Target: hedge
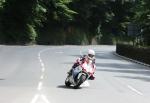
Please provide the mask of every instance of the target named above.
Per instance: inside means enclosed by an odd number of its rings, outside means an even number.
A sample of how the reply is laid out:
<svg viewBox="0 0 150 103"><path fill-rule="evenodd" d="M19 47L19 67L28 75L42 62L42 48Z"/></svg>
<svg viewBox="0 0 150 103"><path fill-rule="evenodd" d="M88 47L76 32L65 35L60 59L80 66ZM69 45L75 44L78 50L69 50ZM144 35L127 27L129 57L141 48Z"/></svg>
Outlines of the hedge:
<svg viewBox="0 0 150 103"><path fill-rule="evenodd" d="M150 48L139 47L141 48L133 46L125 44L117 44L116 47L116 53L118 53L118 54L132 59L148 64L150 64Z"/></svg>

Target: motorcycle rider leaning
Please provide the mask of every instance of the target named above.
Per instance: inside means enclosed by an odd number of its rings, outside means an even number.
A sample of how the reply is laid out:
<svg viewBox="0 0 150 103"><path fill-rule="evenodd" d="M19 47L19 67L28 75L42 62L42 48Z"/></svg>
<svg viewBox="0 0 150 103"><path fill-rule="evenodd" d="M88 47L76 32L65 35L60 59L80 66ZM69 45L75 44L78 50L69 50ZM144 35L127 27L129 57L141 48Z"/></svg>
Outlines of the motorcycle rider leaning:
<svg viewBox="0 0 150 103"><path fill-rule="evenodd" d="M92 71L91 73L90 71L91 75L89 78L90 80L94 80L95 79L94 74L96 69L95 60L95 51L91 49L90 50L89 48L88 53L87 55L84 55L77 59L76 61L69 72L67 73L71 75L72 74L72 70L78 66L86 62L88 63L86 64L92 65Z"/></svg>

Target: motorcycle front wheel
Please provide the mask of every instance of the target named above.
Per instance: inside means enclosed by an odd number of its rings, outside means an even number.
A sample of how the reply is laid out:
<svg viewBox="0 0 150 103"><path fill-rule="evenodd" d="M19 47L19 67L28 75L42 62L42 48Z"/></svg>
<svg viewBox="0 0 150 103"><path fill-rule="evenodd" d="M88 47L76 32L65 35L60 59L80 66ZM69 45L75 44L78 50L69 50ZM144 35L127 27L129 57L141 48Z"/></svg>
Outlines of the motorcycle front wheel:
<svg viewBox="0 0 150 103"><path fill-rule="evenodd" d="M86 80L86 75L81 75L78 81L76 82L78 82L76 86L74 86L74 89L78 89L81 84Z"/></svg>

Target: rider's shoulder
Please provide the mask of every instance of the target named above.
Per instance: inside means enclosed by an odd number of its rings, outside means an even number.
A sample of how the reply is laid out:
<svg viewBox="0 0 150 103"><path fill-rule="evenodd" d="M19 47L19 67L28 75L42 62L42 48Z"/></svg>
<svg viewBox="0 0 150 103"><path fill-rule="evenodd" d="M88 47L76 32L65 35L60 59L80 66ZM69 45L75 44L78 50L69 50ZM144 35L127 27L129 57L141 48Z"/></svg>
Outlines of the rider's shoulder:
<svg viewBox="0 0 150 103"><path fill-rule="evenodd" d="M82 61L85 60L86 56L87 55L83 55L78 58L81 62Z"/></svg>

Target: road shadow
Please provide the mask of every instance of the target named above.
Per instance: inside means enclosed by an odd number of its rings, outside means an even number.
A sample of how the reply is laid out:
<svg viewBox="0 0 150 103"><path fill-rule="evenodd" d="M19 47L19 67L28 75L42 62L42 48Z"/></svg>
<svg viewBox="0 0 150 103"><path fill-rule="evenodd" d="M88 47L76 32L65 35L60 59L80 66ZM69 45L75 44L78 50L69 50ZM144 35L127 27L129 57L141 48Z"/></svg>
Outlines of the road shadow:
<svg viewBox="0 0 150 103"><path fill-rule="evenodd" d="M104 61L104 59L108 60L112 60L113 57L113 60L123 60L123 59L119 57L114 55L115 53L115 51L109 51L107 52L97 52L95 56L97 61L97 59L103 59Z"/></svg>
<svg viewBox="0 0 150 103"><path fill-rule="evenodd" d="M145 70L147 71L140 69L142 70L130 69L131 70L127 69L97 69L97 71L111 72L118 73L124 73L137 74L148 76L150 76L150 70Z"/></svg>
<svg viewBox="0 0 150 103"><path fill-rule="evenodd" d="M99 63L98 62L96 71L101 72L105 72L118 73L116 77L116 74L114 77L122 78L131 79L141 80L145 82L150 82L150 68L148 67L142 66L144 65L132 64L126 64L110 63ZM120 73L129 74L135 74L132 76L117 76L121 74Z"/></svg>
<svg viewBox="0 0 150 103"><path fill-rule="evenodd" d="M66 87L68 86L62 85L58 85L57 88L66 89L70 89L74 90L81 89L81 87L80 87L76 89L72 86Z"/></svg>
<svg viewBox="0 0 150 103"><path fill-rule="evenodd" d="M148 82L150 82L150 77L146 77L134 76L116 76L114 77L125 78L132 79L136 79Z"/></svg>
<svg viewBox="0 0 150 103"><path fill-rule="evenodd" d="M0 78L0 80L6 80L4 78Z"/></svg>
<svg viewBox="0 0 150 103"><path fill-rule="evenodd" d="M135 70L136 69L135 66L131 65L133 64L129 65L131 64L126 64L112 63L107 63L107 60L106 63L96 63L96 67L102 68L102 67L106 68L104 67L114 68L118 69L116 68L120 69L124 69L128 68L129 69L132 67L134 67ZM133 68L132 68L132 69L133 69Z"/></svg>
<svg viewBox="0 0 150 103"><path fill-rule="evenodd" d="M118 73L120 75L119 73L133 74L137 76L114 76L120 78L135 79L141 80L146 82L150 82L150 68L143 65L137 64L138 63L128 62L128 61L117 56L113 54L115 52L111 52L113 53L107 55L106 59L107 59L105 63L103 60L103 63L98 62L97 64L96 62L96 67L97 67L96 71L101 72L107 72ZM103 59L106 57L103 58L103 56L99 56L99 59ZM107 60L109 60L113 61L112 62L112 63L109 61L108 63ZM122 60L124 61L120 63L119 61ZM116 61L113 63L114 60L118 60ZM109 55L111 58L109 59Z"/></svg>
<svg viewBox="0 0 150 103"><path fill-rule="evenodd" d="M126 60L119 57L113 54L115 54L115 51L110 51L106 52L102 51L96 51L96 55L95 56L96 60L102 60L100 59L104 60L125 60L126 62ZM85 54L81 55L68 55L71 56L76 57L76 59L84 55L86 55L88 54ZM112 58L113 58L114 59L112 59Z"/></svg>
<svg viewBox="0 0 150 103"><path fill-rule="evenodd" d="M96 59L111 59L108 55L108 57L105 56L109 53L101 52L96 52L96 56L95 54ZM77 57L78 58L84 55L88 55L87 54L84 54L80 55L68 55L70 56Z"/></svg>
<svg viewBox="0 0 150 103"><path fill-rule="evenodd" d="M96 68L97 66L96 72L107 72L118 73L120 75L120 73L128 74L132 74L137 75L132 77L130 76L122 76L115 75L115 77L121 78L136 79L141 80L146 82L150 82L150 68L143 65L138 64L133 62L129 62L129 61L119 57L115 55L114 56L115 51L106 51L108 52L100 51L96 51ZM69 55L71 56L80 57L80 55ZM68 64L72 64L71 62L65 63ZM97 62L97 60L103 61L101 62ZM147 76L149 77L144 77Z"/></svg>

